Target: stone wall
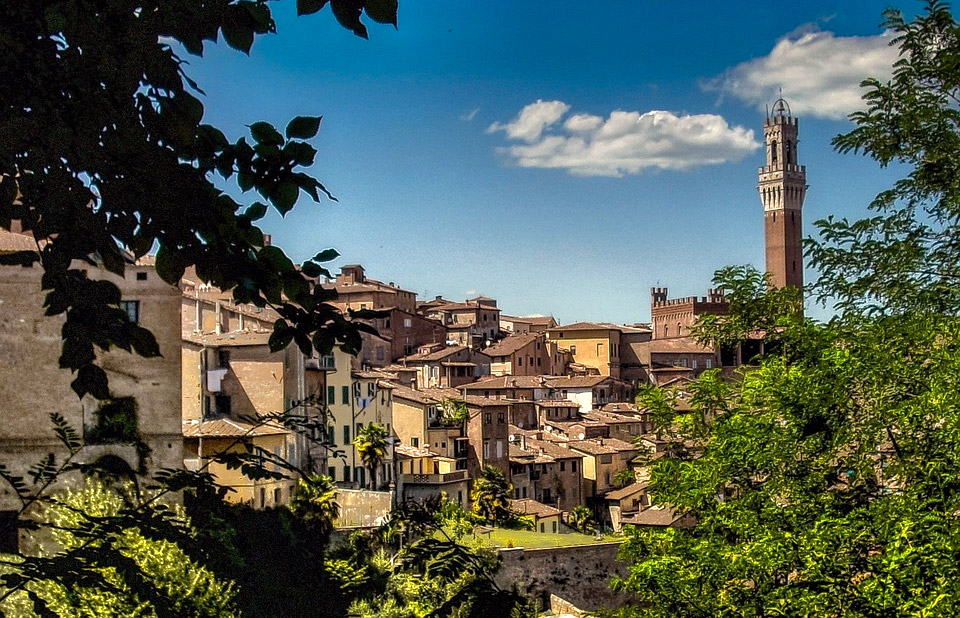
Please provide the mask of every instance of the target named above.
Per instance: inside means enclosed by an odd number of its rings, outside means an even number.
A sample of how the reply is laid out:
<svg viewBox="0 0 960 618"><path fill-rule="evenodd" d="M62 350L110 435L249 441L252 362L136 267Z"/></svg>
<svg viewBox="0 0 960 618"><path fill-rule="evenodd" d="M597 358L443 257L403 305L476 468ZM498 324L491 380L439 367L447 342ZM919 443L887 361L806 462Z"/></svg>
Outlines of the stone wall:
<svg viewBox="0 0 960 618"><path fill-rule="evenodd" d="M378 526L388 517L394 501L394 492L388 492L365 490L357 490L338 488L336 492L335 500L340 507L340 516L336 523L336 527L365 527Z"/></svg>
<svg viewBox="0 0 960 618"><path fill-rule="evenodd" d="M557 595L577 607L586 610L593 610L603 607L613 608L623 606L629 600L626 595L612 591L609 586L614 575L627 575L627 565L616 560L620 543L605 543L601 544L532 549L520 548L500 550L502 565L496 576L497 585L508 588L516 584L522 593L540 600L542 608L548 606L551 594Z"/></svg>

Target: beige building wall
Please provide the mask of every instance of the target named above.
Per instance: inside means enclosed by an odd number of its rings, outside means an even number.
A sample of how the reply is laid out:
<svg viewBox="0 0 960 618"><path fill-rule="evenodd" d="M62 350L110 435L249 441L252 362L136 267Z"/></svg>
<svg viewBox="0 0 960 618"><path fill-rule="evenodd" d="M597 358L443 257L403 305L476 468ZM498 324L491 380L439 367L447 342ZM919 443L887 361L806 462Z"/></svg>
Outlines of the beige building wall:
<svg viewBox="0 0 960 618"><path fill-rule="evenodd" d="M68 423L80 432L93 425L99 402L88 396L80 401L69 385L75 376L58 366L63 316L45 316L42 307L46 293L40 289L41 267L1 266L0 271L0 394L2 421L0 425L0 460L18 474L51 452L65 455L54 435L49 415L54 412L62 414ZM152 266L128 265L124 279L84 264L90 277L108 280L120 286L123 300L139 302L139 324L154 333L163 357L148 359L119 349L99 353L99 363L108 375L111 392L116 396L135 396L138 404L138 423L142 439L150 448L150 454L141 463L132 448L116 445L87 447L80 459L91 461L105 454L117 454L136 470L142 463L148 473L164 467L182 468L182 441L180 437L180 369L179 336L180 291L162 281ZM14 507L18 502L5 488L0 495L0 510Z"/></svg>
<svg viewBox="0 0 960 618"><path fill-rule="evenodd" d="M619 349L620 343L620 331L613 329L579 330L570 330L564 331L562 326L548 331L548 338L557 345L559 349L566 350L570 352L570 361L597 368L601 375L619 378L620 374Z"/></svg>

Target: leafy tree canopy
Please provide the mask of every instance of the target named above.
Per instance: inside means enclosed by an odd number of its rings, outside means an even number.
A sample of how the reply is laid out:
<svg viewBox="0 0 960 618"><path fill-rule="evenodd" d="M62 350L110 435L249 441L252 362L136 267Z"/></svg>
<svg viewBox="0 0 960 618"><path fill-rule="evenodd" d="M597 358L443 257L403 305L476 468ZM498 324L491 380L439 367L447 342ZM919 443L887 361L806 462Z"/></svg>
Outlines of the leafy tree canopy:
<svg viewBox="0 0 960 618"><path fill-rule="evenodd" d="M901 53L891 82L865 81L867 110L853 115L857 128L835 140L838 149L863 151L882 163L909 162L913 171L871 205L880 214L858 222L819 221L821 240L808 243L808 255L823 274L814 291L824 300L836 300L839 313L825 325L799 319L789 292L766 289L762 275L748 269L726 269L715 280L734 298L730 322L714 320L701 323L700 336L715 342L759 332L782 345L731 383L710 372L693 387L689 414L667 409L668 398L648 398L647 405L664 407L655 415L682 437L697 438L702 449L655 463L650 480L655 501L692 514L698 522L692 530L632 530L623 555L633 562L629 575L615 585L638 595L644 617L793 616L853 617L952 616L960 612L960 519L960 414L955 385L960 365L958 214L960 205L957 177L960 29L945 4L931 1L924 13L908 23L897 10L885 14Z"/></svg>
<svg viewBox="0 0 960 618"><path fill-rule="evenodd" d="M223 39L229 46L248 54L256 38L277 31L268 0L53 0L45 2L6 2L0 5L0 144L0 229L25 231L34 237L38 249L5 255L0 263L41 264L47 315L64 315L62 366L77 373L73 386L78 395L110 396L105 374L95 363L96 350L117 346L147 357L161 354L153 335L125 318L117 286L88 278L79 263L98 264L119 275L127 263L156 249L156 270L165 281L175 285L189 266L204 281L233 292L235 302L274 307L280 315L270 344L275 350L294 342L307 354L314 348L326 353L336 344L353 353L360 348L360 325L325 303L334 295L308 280L328 273L322 264L338 254L325 249L298 267L276 246L267 246L257 222L271 207L285 215L304 193L315 201L331 196L319 180L304 171L314 163L316 149L309 144L320 128L320 116L296 116L281 130L265 122L251 122L249 136L230 141L219 129L203 122L202 88L188 76L183 54L201 56L207 44ZM315 14L328 4L336 20L359 36L368 36L361 17L396 25L398 0L296 0L299 15ZM258 197L245 204L238 203L220 188L230 182Z"/></svg>

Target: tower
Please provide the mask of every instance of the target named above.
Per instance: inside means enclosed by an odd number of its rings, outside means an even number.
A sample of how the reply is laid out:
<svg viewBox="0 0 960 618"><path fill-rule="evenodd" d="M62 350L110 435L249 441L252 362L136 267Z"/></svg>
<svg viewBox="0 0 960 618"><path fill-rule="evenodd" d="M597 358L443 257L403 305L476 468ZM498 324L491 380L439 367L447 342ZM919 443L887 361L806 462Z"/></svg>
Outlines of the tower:
<svg viewBox="0 0 960 618"><path fill-rule="evenodd" d="M785 100L781 97L775 103L765 119L764 128L766 151L766 164L758 170L759 181L758 188L764 210L765 224L766 269L771 275L771 284L775 287L793 286L799 288L803 287L802 230L802 208L807 187L805 167L798 164L797 153L798 124Z"/></svg>

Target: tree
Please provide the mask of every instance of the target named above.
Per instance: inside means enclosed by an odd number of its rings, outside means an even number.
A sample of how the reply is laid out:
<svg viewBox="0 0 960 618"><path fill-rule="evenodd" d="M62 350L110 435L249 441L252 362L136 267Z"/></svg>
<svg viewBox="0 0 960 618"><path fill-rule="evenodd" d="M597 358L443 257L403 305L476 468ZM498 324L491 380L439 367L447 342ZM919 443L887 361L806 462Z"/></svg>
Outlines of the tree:
<svg viewBox="0 0 960 618"><path fill-rule="evenodd" d="M279 248L266 245L257 221L272 207L285 215L303 192L315 201L331 196L318 180L302 170L312 165L317 150L307 142L319 132L320 116L299 116L288 122L283 133L264 121L250 124L251 143L244 136L231 143L219 129L203 122L202 90L188 75L182 54L202 56L206 42L223 41L248 54L256 37L277 31L268 0L161 1L157 0L64 0L47 2L4 2L0 8L0 144L0 229L26 232L36 242L36 249L1 256L0 264L41 264L47 315L64 315L62 366L77 374L72 386L79 396L110 397L106 375L96 364L96 351L116 346L149 357L161 354L151 333L131 322L120 308L117 286L88 278L83 264L95 264L121 275L127 262L156 250L157 273L173 286L190 266L203 281L233 292L234 302L274 307L279 315L270 344L275 351L294 341L305 354L314 349L326 354L336 343L351 353L360 349L360 332L370 328L343 315L327 302L335 295L310 281L327 273L322 264L337 255L326 249L298 267ZM362 17L396 25L397 0L330 0L331 11L341 24L366 38ZM233 180L243 193L254 189L262 199L244 207L221 188ZM327 0L297 0L298 14L313 14L328 4Z"/></svg>
<svg viewBox="0 0 960 618"><path fill-rule="evenodd" d="M638 596L645 616L799 616L848 617L953 616L960 610L957 563L960 559L960 413L954 384L960 368L960 290L956 276L960 271L958 166L960 71L960 29L944 3L929 2L926 11L908 23L897 10L885 13L901 53L891 82L865 81L867 109L852 116L857 128L834 141L839 150L864 152L884 165L898 160L912 166L909 175L870 204L878 215L855 222L830 219L819 222L820 240L808 242L807 253L822 275L814 290L820 299L836 301L837 315L824 325L800 318L788 296L759 284L763 275L748 269L721 270L716 280L731 299L732 319L701 324L700 335L714 343L741 334L763 332L780 344L734 382L725 382L709 371L690 401L691 412L659 411L675 432L702 440L702 453L684 452L653 464L650 482L654 500L692 515L698 523L692 530L631 530L622 554L633 563L629 575L614 584Z"/></svg>
<svg viewBox="0 0 960 618"><path fill-rule="evenodd" d="M376 489L378 485L377 480L377 472L387 454L389 438L385 426L377 423L371 423L358 430L354 443L363 464L370 470L371 488Z"/></svg>
<svg viewBox="0 0 960 618"><path fill-rule="evenodd" d="M132 586L122 565L101 568L101 573L111 588L75 586L70 589L54 579L35 581L31 586L8 599L2 609L12 616L32 616L35 605L28 596L35 593L56 615L64 617L98 616L124 618L131 616L150 617L160 615L151 602L151 595L163 594L177 615L217 618L224 618L238 615L235 586L216 577L210 569L194 560L179 546L171 541L148 536L136 528L128 528L90 543L89 548L107 553L117 551L133 562L144 577ZM96 520L115 516L131 504L132 485L122 485L112 488L100 482L88 481L83 487L63 493L44 513L45 522L50 525L55 541L68 550L85 545ZM177 514L178 524L190 529L190 522L181 512Z"/></svg>
<svg viewBox="0 0 960 618"><path fill-rule="evenodd" d="M336 491L332 479L326 476L315 475L308 482L301 479L293 496L289 508L308 528L312 529L325 544L333 530L335 522L340 515L340 506L335 500Z"/></svg>
<svg viewBox="0 0 960 618"><path fill-rule="evenodd" d="M626 468L616 473L613 479L614 483L617 487L623 488L636 482L636 474L632 468Z"/></svg>
<svg viewBox="0 0 960 618"><path fill-rule="evenodd" d="M587 507L583 505L579 505L571 511L569 518L569 525L576 530L582 533L587 534L591 533L596 527L596 523L593 517L592 511Z"/></svg>
<svg viewBox="0 0 960 618"><path fill-rule="evenodd" d="M480 476L474 480L474 485L471 494L471 500L473 504L473 512L491 523L498 523L510 520L513 516L508 507L508 501L512 486L507 480L503 471L496 467L488 465L483 468Z"/></svg>

